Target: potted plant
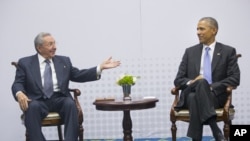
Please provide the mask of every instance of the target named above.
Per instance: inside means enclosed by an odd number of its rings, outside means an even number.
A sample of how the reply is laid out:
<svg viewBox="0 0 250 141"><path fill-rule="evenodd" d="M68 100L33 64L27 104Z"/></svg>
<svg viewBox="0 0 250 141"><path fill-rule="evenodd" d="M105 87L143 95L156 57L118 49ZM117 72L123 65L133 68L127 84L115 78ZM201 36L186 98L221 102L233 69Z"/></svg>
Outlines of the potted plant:
<svg viewBox="0 0 250 141"><path fill-rule="evenodd" d="M138 78L141 78L138 76L134 76L130 74L123 74L121 75L117 78L116 83L120 86L122 86L124 96L124 100L131 100L130 93L131 95L131 86L135 85L136 82Z"/></svg>

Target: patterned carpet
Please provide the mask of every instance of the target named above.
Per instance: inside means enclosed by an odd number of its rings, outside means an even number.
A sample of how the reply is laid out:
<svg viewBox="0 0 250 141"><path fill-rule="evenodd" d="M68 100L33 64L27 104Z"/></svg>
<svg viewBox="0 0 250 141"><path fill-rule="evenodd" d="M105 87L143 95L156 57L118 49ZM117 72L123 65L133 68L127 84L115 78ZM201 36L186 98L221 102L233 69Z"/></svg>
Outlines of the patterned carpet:
<svg viewBox="0 0 250 141"><path fill-rule="evenodd" d="M134 139L134 141L172 141L172 138L168 137L170 138L148 138ZM121 139L84 139L84 141L124 141ZM203 136L203 137L202 141L215 141L213 137L209 136ZM178 140L176 141L192 141L191 138L185 137L181 137L176 139ZM47 140L50 141L59 141L57 140Z"/></svg>
<svg viewBox="0 0 250 141"><path fill-rule="evenodd" d="M142 139L134 139L134 141L172 141L172 138L144 138ZM86 139L83 141L124 141L121 139ZM204 136L202 140L203 141L215 141L213 137L209 136ZM178 140L176 141L192 141L191 138L185 137L181 137L176 139Z"/></svg>

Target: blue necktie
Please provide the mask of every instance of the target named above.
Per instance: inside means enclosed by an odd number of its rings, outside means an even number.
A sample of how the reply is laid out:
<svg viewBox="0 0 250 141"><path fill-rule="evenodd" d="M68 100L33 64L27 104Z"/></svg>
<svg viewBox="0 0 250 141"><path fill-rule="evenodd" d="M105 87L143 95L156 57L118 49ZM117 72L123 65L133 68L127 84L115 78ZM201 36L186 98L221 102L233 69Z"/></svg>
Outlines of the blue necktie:
<svg viewBox="0 0 250 141"><path fill-rule="evenodd" d="M208 47L206 47L205 50L204 61L203 66L204 64L203 69L204 73L204 77L208 82L210 85L212 83L212 79L211 66L211 58L209 54L209 52L210 48Z"/></svg>
<svg viewBox="0 0 250 141"><path fill-rule="evenodd" d="M50 98L52 96L53 92L53 85L52 76L52 72L50 64L50 60L45 60L46 66L45 65L44 78L44 92L47 98Z"/></svg>

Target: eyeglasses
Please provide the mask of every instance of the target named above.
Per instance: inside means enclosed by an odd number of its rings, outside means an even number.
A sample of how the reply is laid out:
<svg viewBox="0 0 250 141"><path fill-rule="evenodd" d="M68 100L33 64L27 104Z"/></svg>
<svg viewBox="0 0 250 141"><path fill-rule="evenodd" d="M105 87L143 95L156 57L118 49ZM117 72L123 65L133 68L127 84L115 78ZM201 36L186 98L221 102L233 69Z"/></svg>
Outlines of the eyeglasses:
<svg viewBox="0 0 250 141"><path fill-rule="evenodd" d="M57 44L57 42L49 42L46 44L43 45L45 46L49 46L49 47L53 46Z"/></svg>

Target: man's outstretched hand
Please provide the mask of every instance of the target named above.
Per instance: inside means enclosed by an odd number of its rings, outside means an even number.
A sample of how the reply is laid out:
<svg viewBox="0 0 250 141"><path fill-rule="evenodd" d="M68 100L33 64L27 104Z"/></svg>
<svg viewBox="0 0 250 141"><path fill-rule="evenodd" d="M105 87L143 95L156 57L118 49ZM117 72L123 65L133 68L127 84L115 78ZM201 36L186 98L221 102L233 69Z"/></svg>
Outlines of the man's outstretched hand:
<svg viewBox="0 0 250 141"><path fill-rule="evenodd" d="M120 61L112 60L112 57L110 57L101 64L100 65L100 69L102 70L107 69L114 68L120 65L121 64Z"/></svg>

